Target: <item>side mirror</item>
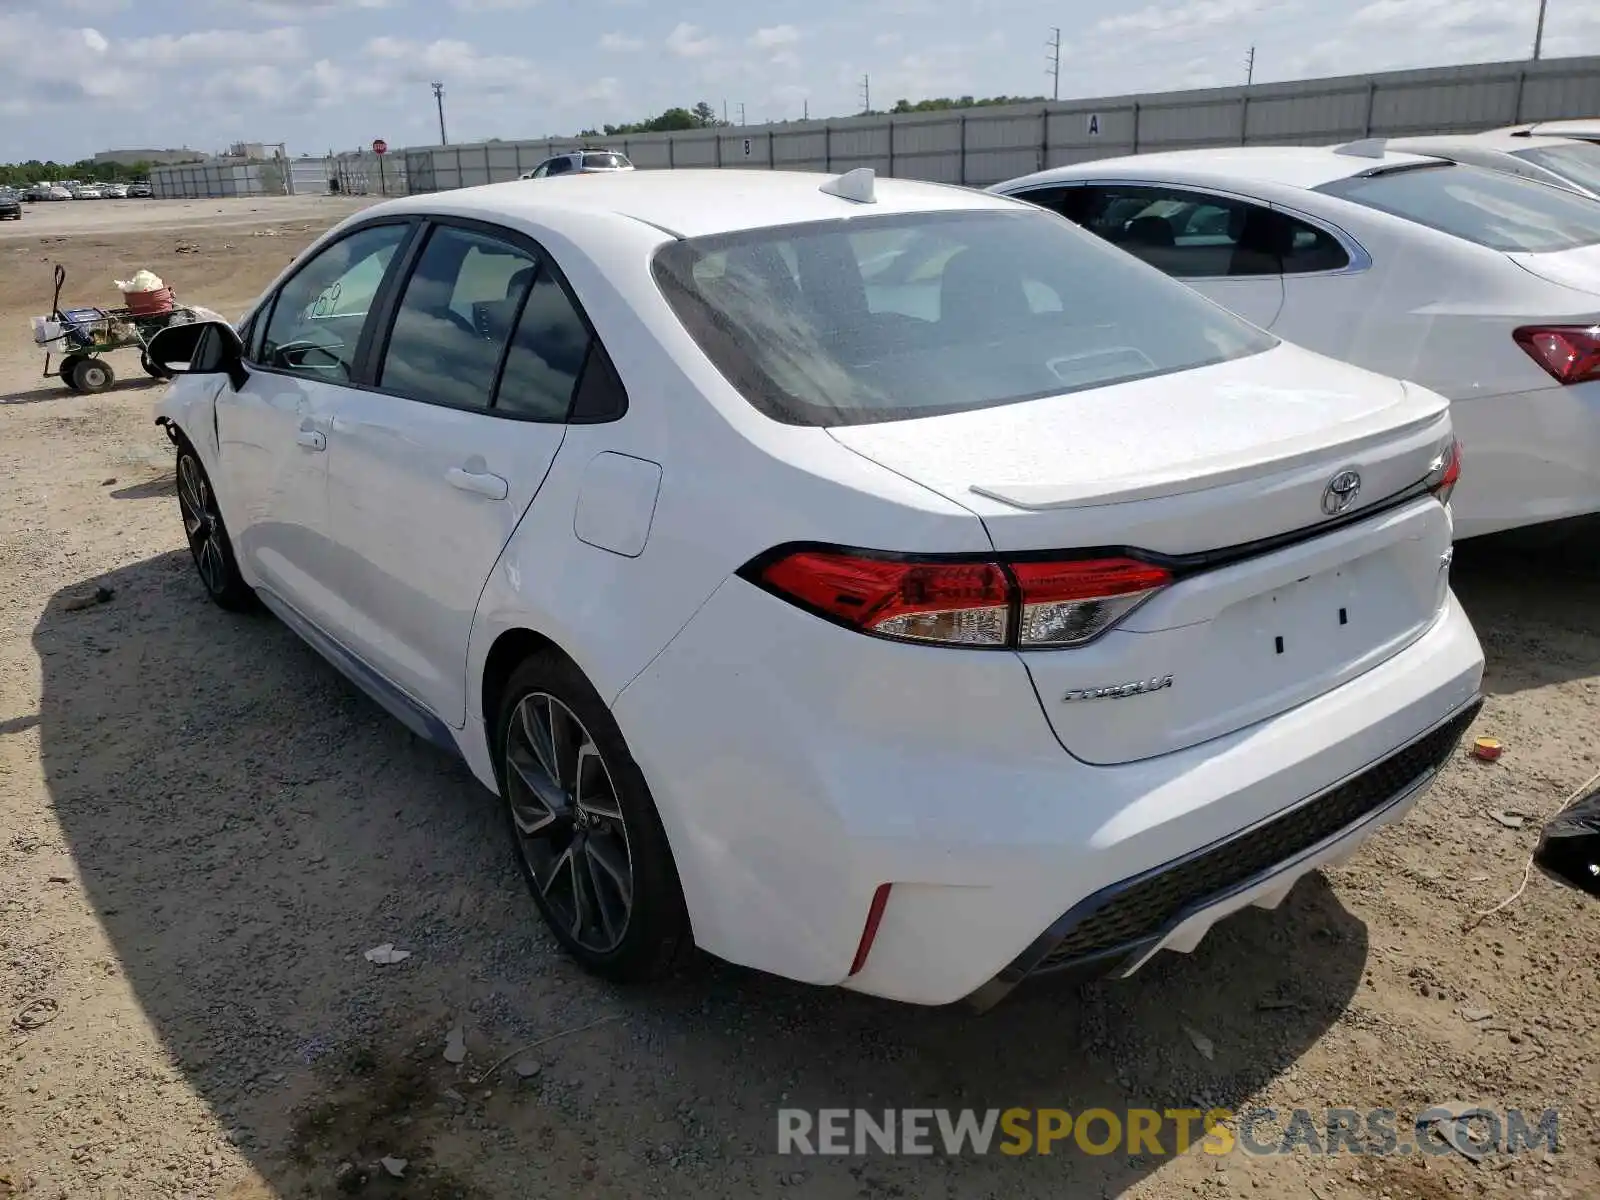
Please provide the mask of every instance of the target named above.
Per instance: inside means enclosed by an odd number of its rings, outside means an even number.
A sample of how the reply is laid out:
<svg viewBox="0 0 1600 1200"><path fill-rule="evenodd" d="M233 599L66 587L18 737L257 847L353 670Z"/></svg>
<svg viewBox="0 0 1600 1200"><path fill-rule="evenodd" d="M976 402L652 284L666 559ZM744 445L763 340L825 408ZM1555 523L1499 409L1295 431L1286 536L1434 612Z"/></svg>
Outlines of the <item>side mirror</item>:
<svg viewBox="0 0 1600 1200"><path fill-rule="evenodd" d="M161 329L146 345L143 358L153 374L168 379L180 374L226 374L237 386L243 382L243 346L234 328L223 321L198 321Z"/></svg>

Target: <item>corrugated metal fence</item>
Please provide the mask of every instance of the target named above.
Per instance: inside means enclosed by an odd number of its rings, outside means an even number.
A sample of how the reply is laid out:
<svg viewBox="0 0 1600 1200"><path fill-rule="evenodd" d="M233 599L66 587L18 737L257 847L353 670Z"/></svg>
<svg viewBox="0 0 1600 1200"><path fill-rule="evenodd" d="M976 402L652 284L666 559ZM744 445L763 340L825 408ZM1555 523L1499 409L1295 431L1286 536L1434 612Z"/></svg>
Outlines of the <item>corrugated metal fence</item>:
<svg viewBox="0 0 1600 1200"><path fill-rule="evenodd" d="M281 195L286 191L285 173L281 159L267 162L235 163L206 163L151 168L150 179L154 195L161 198L180 198Z"/></svg>
<svg viewBox="0 0 1600 1200"><path fill-rule="evenodd" d="M1333 143L1363 137L1477 130L1525 121L1600 114L1600 58L1591 57L1453 67L1264 85L941 112L710 129L598 139L607 146L623 150L640 169L704 167L841 171L868 165L883 174L979 187L1050 166L1140 152L1224 145ZM549 156L583 144L579 139L545 139L413 148L388 154L387 169L396 176L387 190L437 191L514 179ZM372 191L375 175L366 155L339 156ZM404 183L393 169L404 162Z"/></svg>

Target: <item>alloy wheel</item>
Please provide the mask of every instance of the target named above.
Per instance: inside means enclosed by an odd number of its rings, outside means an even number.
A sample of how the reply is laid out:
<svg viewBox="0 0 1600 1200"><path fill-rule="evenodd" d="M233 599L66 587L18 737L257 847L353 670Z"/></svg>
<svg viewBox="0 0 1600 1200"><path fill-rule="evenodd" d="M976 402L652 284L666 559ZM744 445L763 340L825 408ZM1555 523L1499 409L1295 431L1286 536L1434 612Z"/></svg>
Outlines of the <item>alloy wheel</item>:
<svg viewBox="0 0 1600 1200"><path fill-rule="evenodd" d="M228 584L227 566L220 540L223 535L221 517L203 471L191 454L184 454L179 457L177 472L177 487L181 513L189 545L204 584L213 595L221 595Z"/></svg>
<svg viewBox="0 0 1600 1200"><path fill-rule="evenodd" d="M534 691L521 698L512 714L505 734L505 785L519 850L550 917L580 947L602 956L616 949L625 937L633 906L634 866L626 825L612 776L592 736L571 709L549 693Z"/></svg>

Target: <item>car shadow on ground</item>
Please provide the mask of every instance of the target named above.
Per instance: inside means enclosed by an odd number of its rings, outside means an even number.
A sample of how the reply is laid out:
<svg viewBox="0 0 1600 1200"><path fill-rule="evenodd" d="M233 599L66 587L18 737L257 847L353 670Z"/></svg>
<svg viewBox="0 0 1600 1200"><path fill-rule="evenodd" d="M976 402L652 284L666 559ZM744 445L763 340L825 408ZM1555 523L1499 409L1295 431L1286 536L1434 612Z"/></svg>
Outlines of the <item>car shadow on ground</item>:
<svg viewBox="0 0 1600 1200"><path fill-rule="evenodd" d="M69 388L57 378L38 387L24 391L0 394L0 406L16 406L85 397ZM108 390L95 395L110 397L118 393L148 391L164 386L166 381L139 376L126 379L120 379Z"/></svg>
<svg viewBox="0 0 1600 1200"><path fill-rule="evenodd" d="M1504 695L1592 676L1600 659L1600 517L1473 539L1456 545L1451 578L1453 587L1478 632L1487 660L1484 688L1489 695Z"/></svg>
<svg viewBox="0 0 1600 1200"><path fill-rule="evenodd" d="M1275 912L1251 910L1225 923L1192 955L1164 955L1131 981L1028 984L988 1014L916 1008L802 986L701 960L664 986L609 988L574 969L544 932L512 866L496 803L459 762L415 740L270 617L227 615L205 601L186 554L170 553L59 591L33 633L44 675L39 720L45 782L83 882L145 1015L176 1065L278 1194L330 1194L341 1161L362 1172L382 1154L409 1159L408 1196L747 1194L805 1182L805 1195L887 1197L944 1194L1115 1196L1160 1166L1160 1156L1057 1147L1053 1156L803 1158L776 1153L779 1108L886 1107L1233 1108L1287 1067L1346 1012L1367 962L1367 931L1313 875ZM457 1068L441 1055L451 1026L462 1026L469 1058ZM412 953L404 962L373 966L362 952L388 942ZM91 581L115 589L112 601L84 609L71 604ZM562 1035L519 1059L516 1047ZM510 1062L487 1080L483 1070L507 1054Z"/></svg>

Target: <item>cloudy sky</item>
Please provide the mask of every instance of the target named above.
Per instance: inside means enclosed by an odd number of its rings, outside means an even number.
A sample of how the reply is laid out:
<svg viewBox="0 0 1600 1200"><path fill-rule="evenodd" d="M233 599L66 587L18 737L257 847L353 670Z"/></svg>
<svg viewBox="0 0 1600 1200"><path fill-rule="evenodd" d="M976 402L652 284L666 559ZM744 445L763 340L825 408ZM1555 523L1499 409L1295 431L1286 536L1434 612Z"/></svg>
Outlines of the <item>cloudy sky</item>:
<svg viewBox="0 0 1600 1200"><path fill-rule="evenodd" d="M1257 81L1526 57L1531 47L1538 0L1127 0L1122 4L1068 0L817 0L799 6L768 0L218 0L0 0L0 162L39 157L72 160L106 148L188 146L214 151L235 140L286 142L292 154L351 148L381 135L396 147L438 140L429 80L443 80L451 141L573 133L586 126L630 120L704 99L750 121L844 114L860 108L860 77L870 75L873 106L930 96L1048 93L1045 41L1053 24L1063 29L1062 98L1240 82L1247 48L1257 46ZM1548 0L1545 55L1600 54L1600 1Z"/></svg>

